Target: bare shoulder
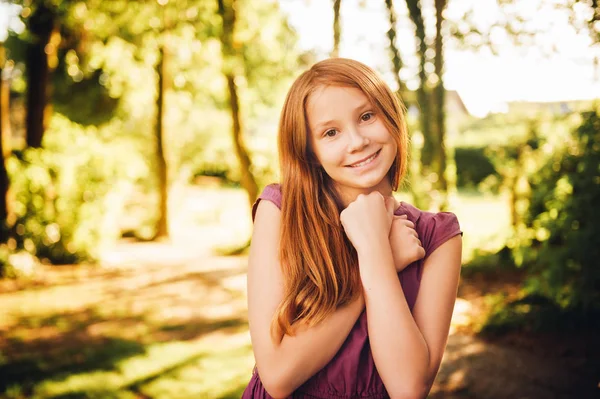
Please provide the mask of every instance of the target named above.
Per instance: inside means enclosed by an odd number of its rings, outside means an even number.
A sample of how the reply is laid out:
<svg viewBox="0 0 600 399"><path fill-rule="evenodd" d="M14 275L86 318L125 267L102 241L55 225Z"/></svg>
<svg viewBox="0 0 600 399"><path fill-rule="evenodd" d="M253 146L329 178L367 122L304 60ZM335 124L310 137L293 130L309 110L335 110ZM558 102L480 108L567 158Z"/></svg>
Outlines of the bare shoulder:
<svg viewBox="0 0 600 399"><path fill-rule="evenodd" d="M248 260L248 301L251 320L253 314L257 311L261 312L267 308L264 321L268 320L283 297L284 280L280 260L281 224L282 215L278 203L268 200L262 200L258 203L254 221L254 225Z"/></svg>

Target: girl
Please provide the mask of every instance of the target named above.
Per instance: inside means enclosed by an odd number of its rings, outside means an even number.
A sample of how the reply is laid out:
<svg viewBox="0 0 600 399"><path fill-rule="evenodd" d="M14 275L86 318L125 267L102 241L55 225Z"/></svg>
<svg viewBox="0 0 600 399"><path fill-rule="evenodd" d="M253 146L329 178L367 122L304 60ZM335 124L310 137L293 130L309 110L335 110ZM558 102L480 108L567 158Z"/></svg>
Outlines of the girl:
<svg viewBox="0 0 600 399"><path fill-rule="evenodd" d="M460 274L462 234L454 214L424 212L404 202L398 203L392 197L406 171L408 141L403 109L397 97L371 69L357 61L337 58L318 62L294 82L286 98L281 115L278 140L282 182L266 187L253 207L254 230L249 258L248 281L249 326L256 366L242 398L425 398L435 378L445 349Z"/></svg>

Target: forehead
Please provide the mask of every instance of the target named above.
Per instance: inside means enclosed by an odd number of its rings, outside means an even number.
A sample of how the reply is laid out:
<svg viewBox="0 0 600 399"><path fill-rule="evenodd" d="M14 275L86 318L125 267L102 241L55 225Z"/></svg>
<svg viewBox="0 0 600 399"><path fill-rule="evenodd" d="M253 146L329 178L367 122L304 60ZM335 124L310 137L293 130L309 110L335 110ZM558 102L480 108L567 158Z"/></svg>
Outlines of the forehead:
<svg viewBox="0 0 600 399"><path fill-rule="evenodd" d="M309 123L312 126L326 120L337 119L345 117L350 113L363 106L371 104L368 98L360 89L352 87L330 86L319 86L314 91L307 99L306 112Z"/></svg>

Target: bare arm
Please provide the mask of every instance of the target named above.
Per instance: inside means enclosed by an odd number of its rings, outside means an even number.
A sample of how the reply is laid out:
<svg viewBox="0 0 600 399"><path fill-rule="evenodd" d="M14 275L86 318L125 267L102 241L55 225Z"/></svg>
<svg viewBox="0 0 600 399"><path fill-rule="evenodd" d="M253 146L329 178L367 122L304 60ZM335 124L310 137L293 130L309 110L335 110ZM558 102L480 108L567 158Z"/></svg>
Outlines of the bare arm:
<svg viewBox="0 0 600 399"><path fill-rule="evenodd" d="M250 333L258 371L263 385L270 395L277 398L289 396L293 391L324 367L335 355L345 340L364 308L364 302L362 298L336 311L316 326L309 328L303 325L294 325L295 335L271 338L270 327L275 311L283 297L283 279L278 258L281 215L280 210L270 201L261 201L257 209L249 258L248 279L248 298Z"/></svg>
<svg viewBox="0 0 600 399"><path fill-rule="evenodd" d="M436 376L446 346L452 312L456 296L460 270L461 238L457 236L444 243L426 259L418 297L413 310L414 318L411 313L393 265L392 251L387 242L383 241L380 245L359 253L359 261L364 289L371 347L375 363L389 394L394 398L425 398Z"/></svg>

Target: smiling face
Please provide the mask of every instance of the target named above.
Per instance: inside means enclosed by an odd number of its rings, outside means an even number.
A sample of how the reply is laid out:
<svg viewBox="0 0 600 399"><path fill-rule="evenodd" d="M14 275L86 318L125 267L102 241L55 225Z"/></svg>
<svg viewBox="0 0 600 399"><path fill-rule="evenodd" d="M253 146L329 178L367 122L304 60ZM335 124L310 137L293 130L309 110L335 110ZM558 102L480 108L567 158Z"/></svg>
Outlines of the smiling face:
<svg viewBox="0 0 600 399"><path fill-rule="evenodd" d="M309 96L306 107L306 113L310 137L310 146L317 160L332 180L345 205L354 200L358 194L371 192L377 190L386 195L391 195L392 189L388 174L398 151L398 145L388 130L381 111L374 106L360 89L350 87L330 86L320 86Z"/></svg>

